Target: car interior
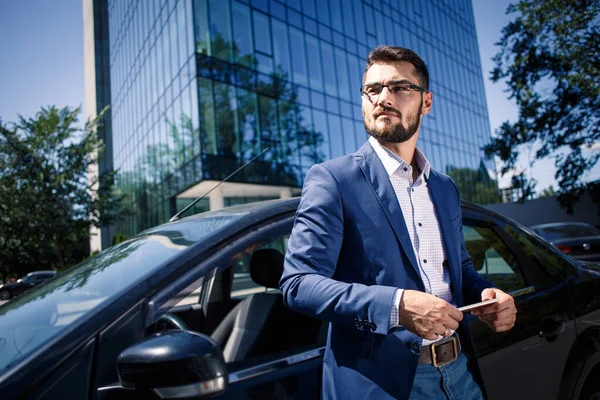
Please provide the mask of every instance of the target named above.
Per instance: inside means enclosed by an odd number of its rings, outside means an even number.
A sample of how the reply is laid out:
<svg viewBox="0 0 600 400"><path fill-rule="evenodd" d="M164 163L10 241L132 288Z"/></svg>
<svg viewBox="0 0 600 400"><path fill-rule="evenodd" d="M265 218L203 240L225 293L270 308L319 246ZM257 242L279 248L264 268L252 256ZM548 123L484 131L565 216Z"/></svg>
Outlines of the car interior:
<svg viewBox="0 0 600 400"><path fill-rule="evenodd" d="M266 359L273 359L311 348L324 345L326 340L327 324L312 317L292 311L284 305L283 297L279 289L279 281L283 272L284 254L272 245L255 250L238 262L216 272L210 292L205 315L200 304L191 304L174 307L157 321L156 330L172 328L188 329L208 335L220 345L226 362L242 366L246 364L245 360Z"/></svg>

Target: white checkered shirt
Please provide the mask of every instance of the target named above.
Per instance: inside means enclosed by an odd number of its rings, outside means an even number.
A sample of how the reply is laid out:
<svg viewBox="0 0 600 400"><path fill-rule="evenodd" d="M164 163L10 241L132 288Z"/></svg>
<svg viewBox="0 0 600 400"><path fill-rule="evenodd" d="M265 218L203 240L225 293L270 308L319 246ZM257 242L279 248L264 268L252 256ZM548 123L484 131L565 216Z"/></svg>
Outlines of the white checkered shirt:
<svg viewBox="0 0 600 400"><path fill-rule="evenodd" d="M415 153L415 160L421 171L416 181L413 182L412 166L383 146L372 136L369 141L382 162L388 174L402 211L411 240L422 280L427 293L432 294L452 304L453 299L450 287L450 277L448 269L443 266L446 257L446 253L442 240L441 231L426 180L429 176L430 170L430 164L421 151L417 147ZM398 310L401 297L404 289L400 288L396 291L391 312L390 328L398 326ZM421 345L425 346L435 341L424 339Z"/></svg>

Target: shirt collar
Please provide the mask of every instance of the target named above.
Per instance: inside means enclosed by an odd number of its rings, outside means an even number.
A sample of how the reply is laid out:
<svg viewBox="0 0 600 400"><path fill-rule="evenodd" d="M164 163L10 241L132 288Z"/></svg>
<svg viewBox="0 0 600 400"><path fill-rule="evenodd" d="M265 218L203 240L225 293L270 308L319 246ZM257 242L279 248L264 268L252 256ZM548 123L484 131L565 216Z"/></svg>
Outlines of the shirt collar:
<svg viewBox="0 0 600 400"><path fill-rule="evenodd" d="M389 176L393 175L400 167L410 168L410 164L406 163L403 159L379 143L375 138L371 136L369 142L382 162L385 169ZM416 163L427 180L429 178L430 168L430 163L417 146L414 155Z"/></svg>

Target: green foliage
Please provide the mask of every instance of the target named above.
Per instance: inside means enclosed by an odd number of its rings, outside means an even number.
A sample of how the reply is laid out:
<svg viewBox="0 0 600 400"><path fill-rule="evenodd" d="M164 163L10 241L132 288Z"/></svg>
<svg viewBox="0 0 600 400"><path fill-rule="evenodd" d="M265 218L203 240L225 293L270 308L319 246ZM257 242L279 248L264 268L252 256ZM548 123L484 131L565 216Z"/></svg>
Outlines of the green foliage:
<svg viewBox="0 0 600 400"><path fill-rule="evenodd" d="M496 65L491 74L493 82L504 80L508 86L509 97L517 102L519 113L518 119L515 123L504 122L498 130L494 139L485 149L487 156L497 155L503 162L502 174L514 168L518 158L521 145L537 143L541 146L535 155L535 159L554 158L557 169L555 177L559 185L559 201L568 212L586 189L594 193L600 191L600 180L592 181L585 179L585 172L591 170L600 157L598 146L600 136L600 2L596 0L522 0L507 8L507 14L516 13L516 18L502 29L502 37L497 44L501 49L494 59Z"/></svg>
<svg viewBox="0 0 600 400"><path fill-rule="evenodd" d="M447 173L457 185L460 195L462 200L470 201L481 204L486 204L497 203L501 201L496 181L489 178L487 172L479 170L467 168L455 168L451 167L447 169Z"/></svg>
<svg viewBox="0 0 600 400"><path fill-rule="evenodd" d="M120 232L113 238L112 245L115 245L120 243L128 239L127 236Z"/></svg>
<svg viewBox="0 0 600 400"><path fill-rule="evenodd" d="M551 197L556 195L556 193L553 186L551 185L546 188L542 190L538 197L540 198L547 197Z"/></svg>
<svg viewBox="0 0 600 400"><path fill-rule="evenodd" d="M5 124L0 120L0 275L21 275L32 270L47 269L64 269L81 260L89 254L89 231L92 224L99 227L117 221L123 211L122 198L114 187L115 172L110 172L98 178L88 175L88 168L97 162L102 150L102 143L97 134L99 118L88 122L83 130L77 126L80 109L50 107L41 109L34 118L19 117L17 123Z"/></svg>

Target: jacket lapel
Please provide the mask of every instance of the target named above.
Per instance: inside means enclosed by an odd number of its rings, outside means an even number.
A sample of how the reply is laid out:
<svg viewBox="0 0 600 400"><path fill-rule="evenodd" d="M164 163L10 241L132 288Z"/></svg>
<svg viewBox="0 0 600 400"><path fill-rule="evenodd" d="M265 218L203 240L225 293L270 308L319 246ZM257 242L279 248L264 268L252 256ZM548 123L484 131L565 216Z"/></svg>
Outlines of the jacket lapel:
<svg viewBox="0 0 600 400"><path fill-rule="evenodd" d="M420 274L415 254L402 212L395 193L388 175L381 161L369 143L367 141L355 154L357 163L363 172L393 229L397 239L408 258L412 266L420 277Z"/></svg>
<svg viewBox="0 0 600 400"><path fill-rule="evenodd" d="M451 245L452 233L451 221L453 214L448 207L447 203L443 201L445 197L444 189L439 178L434 170L431 170L429 178L427 180L428 188L434 207L441 231L442 241L445 248L450 270L451 280L454 283L453 288L457 289L460 285L460 280L457 274L461 270L460 259L459 255L454 250L454 246Z"/></svg>

